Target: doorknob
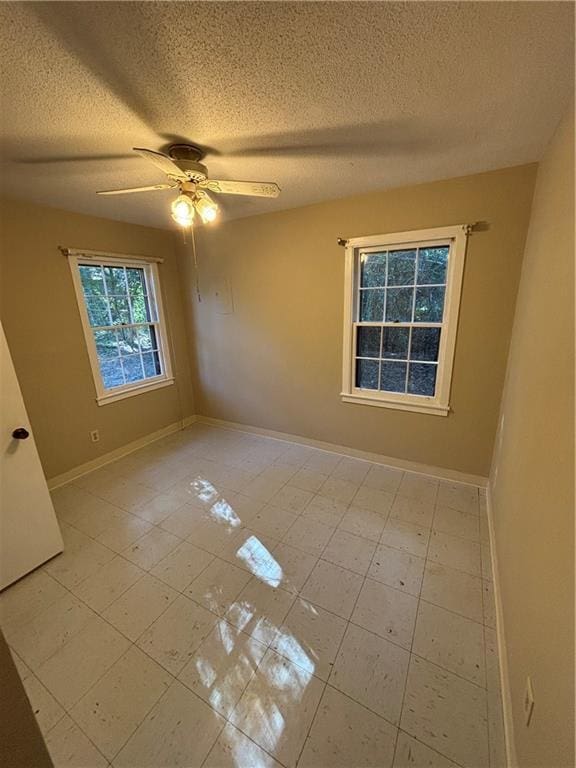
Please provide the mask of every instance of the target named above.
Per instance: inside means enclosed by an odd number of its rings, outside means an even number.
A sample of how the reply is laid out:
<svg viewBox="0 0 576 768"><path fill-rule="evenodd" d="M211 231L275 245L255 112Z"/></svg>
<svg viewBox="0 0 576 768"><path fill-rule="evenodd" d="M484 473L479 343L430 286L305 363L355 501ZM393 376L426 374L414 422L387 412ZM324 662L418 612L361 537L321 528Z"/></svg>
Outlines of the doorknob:
<svg viewBox="0 0 576 768"><path fill-rule="evenodd" d="M28 438L29 437L29 433L24 427L20 427L15 429L12 433L12 437L19 440L23 440Z"/></svg>

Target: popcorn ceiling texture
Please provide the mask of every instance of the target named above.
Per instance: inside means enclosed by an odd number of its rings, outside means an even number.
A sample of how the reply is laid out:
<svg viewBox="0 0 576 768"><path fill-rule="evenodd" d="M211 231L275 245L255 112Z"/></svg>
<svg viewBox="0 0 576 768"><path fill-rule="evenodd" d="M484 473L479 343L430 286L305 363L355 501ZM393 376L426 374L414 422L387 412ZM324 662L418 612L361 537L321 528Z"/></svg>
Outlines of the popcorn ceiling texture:
<svg viewBox="0 0 576 768"><path fill-rule="evenodd" d="M169 228L171 191L104 199L93 194L99 189L158 183L164 175L130 152L132 146L164 147L174 139L195 141L219 151L206 158L212 177L278 181L283 191L278 200L221 197L226 218L250 215L374 190L463 175L538 160L567 103L571 87L573 8L571 3L361 3L48 2L0 4L0 58L2 66L2 112L0 132L2 190L5 195L110 218Z"/></svg>

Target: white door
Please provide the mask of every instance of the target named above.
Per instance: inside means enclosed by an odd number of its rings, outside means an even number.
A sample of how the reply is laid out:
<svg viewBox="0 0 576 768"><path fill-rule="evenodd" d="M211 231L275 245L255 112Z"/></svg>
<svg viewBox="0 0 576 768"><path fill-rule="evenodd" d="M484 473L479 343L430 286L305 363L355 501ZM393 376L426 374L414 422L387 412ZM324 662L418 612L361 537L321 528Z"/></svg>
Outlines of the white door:
<svg viewBox="0 0 576 768"><path fill-rule="evenodd" d="M12 583L63 550L63 542L29 422L3 329L0 323L0 559L0 590Z"/></svg>

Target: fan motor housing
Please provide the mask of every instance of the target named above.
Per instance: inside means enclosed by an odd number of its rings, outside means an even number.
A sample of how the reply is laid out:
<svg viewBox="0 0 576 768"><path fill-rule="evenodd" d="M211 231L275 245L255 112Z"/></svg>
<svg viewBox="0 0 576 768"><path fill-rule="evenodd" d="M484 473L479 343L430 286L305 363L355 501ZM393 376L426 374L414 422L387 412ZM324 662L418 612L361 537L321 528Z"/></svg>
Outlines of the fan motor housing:
<svg viewBox="0 0 576 768"><path fill-rule="evenodd" d="M190 180L197 183L206 180L208 175L207 168L200 161L204 156L203 150L198 146L191 144L175 144L170 146L168 153L169 156L184 173L188 176Z"/></svg>

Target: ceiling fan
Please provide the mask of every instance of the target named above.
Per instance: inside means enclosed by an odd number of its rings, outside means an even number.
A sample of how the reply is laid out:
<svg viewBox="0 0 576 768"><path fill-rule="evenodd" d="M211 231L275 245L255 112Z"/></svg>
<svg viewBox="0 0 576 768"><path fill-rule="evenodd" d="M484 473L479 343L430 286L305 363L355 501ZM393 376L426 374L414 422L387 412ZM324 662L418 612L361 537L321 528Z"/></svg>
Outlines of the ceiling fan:
<svg viewBox="0 0 576 768"><path fill-rule="evenodd" d="M201 163L205 153L201 148L191 144L174 144L169 147L167 154L143 148L134 148L135 152L151 162L168 176L170 182L146 186L114 190L98 191L98 195L115 195L171 189L179 190L179 196L171 203L172 218L183 227L192 226L196 211L205 223L214 221L218 213L218 206L208 193L256 196L275 198L281 193L278 185L272 182L232 181L208 179L208 169Z"/></svg>

